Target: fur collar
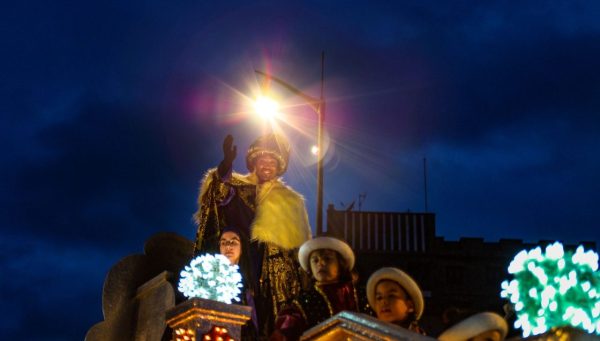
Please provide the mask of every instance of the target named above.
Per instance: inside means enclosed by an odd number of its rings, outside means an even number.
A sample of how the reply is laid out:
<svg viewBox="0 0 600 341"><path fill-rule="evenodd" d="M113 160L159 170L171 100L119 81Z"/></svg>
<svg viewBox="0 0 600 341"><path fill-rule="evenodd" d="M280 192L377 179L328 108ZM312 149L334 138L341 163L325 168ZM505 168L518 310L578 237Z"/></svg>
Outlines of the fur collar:
<svg viewBox="0 0 600 341"><path fill-rule="evenodd" d="M259 242L270 243L285 249L292 249L300 247L305 241L311 238L311 230L308 220L308 215L305 207L304 198L278 178L258 186L258 177L253 173L243 175L233 172L232 177L235 181L257 186L257 207L251 229L251 239ZM208 171L203 178L199 198L203 197L216 175L216 168Z"/></svg>
<svg viewBox="0 0 600 341"><path fill-rule="evenodd" d="M311 238L311 230L308 222L308 218L303 197L278 179L277 179L258 186L256 215L252 225L252 239L261 242L271 243L285 249L291 249L300 247L305 241Z"/></svg>

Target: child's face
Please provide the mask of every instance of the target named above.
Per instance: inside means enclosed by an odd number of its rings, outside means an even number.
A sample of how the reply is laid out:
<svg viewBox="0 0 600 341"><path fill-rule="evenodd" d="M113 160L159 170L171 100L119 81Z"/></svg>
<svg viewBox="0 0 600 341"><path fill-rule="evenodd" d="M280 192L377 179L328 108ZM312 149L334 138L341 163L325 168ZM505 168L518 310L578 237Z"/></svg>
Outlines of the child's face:
<svg viewBox="0 0 600 341"><path fill-rule="evenodd" d="M219 244L220 248L220 253L229 259L232 265L238 264L241 254L241 244L239 236L235 232L229 231L222 234Z"/></svg>
<svg viewBox="0 0 600 341"><path fill-rule="evenodd" d="M397 322L404 321L410 313L414 311L414 305L412 301L408 296L406 292L397 282L388 280L382 280L375 286L375 307L373 307L377 315L378 319L387 322Z"/></svg>
<svg viewBox="0 0 600 341"><path fill-rule="evenodd" d="M338 256L337 252L329 249L321 249L311 252L309 259L312 275L320 284L325 284L334 283L339 280L340 270Z"/></svg>

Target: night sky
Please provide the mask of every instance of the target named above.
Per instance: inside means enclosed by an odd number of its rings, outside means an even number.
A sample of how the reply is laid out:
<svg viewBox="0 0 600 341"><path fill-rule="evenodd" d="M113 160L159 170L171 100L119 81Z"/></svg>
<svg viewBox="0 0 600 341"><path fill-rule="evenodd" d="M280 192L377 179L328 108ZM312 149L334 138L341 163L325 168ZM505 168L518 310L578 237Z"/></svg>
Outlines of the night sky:
<svg viewBox="0 0 600 341"><path fill-rule="evenodd" d="M437 235L453 241L461 237L483 237L487 242L510 237L534 243L539 240L592 241L599 244L600 198L600 1L515 1L511 2L413 1L384 2L306 1L282 5L275 1L145 1L11 1L0 10L1 59L0 135L1 215L0 254L1 340L24 336L29 340L81 340L92 325L102 320L101 299L103 280L110 267L126 255L142 252L144 241L159 231L173 231L192 240L195 230L192 221L199 181L206 170L220 162L223 136L232 133L239 148L234 169L245 172L244 151L265 127L252 113L250 102L263 79L255 77L254 69L271 72L314 97L320 96L321 52L325 50L325 81L327 146L324 202L341 210L366 192L362 211L425 211L423 159L427 158L428 208L436 214ZM305 196L313 228L316 203L316 165L309 149L315 142L317 116L299 98L272 84L284 104L290 125L280 123L294 147L285 181Z"/></svg>

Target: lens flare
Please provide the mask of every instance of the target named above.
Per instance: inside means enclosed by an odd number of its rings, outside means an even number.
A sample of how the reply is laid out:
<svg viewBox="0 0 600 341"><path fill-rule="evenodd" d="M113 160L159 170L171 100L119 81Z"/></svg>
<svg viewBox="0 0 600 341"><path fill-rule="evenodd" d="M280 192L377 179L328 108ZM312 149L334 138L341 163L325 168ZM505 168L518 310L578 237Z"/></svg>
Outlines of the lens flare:
<svg viewBox="0 0 600 341"><path fill-rule="evenodd" d="M259 96L261 97L257 98L254 104L254 108L256 112L265 118L270 120L276 118L279 112L279 104L272 99L264 96Z"/></svg>
<svg viewBox="0 0 600 341"><path fill-rule="evenodd" d="M311 148L311 152L313 155L318 156L319 153L319 149L317 145L313 145Z"/></svg>

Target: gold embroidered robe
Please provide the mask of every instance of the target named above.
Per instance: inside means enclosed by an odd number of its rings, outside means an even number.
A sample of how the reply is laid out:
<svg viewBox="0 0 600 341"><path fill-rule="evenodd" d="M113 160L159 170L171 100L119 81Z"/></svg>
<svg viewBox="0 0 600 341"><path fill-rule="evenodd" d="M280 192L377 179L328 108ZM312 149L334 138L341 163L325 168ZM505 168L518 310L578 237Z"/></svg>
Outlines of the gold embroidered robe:
<svg viewBox="0 0 600 341"><path fill-rule="evenodd" d="M232 224L250 239L250 245L243 246L242 257L246 257L250 266L249 273L251 285L257 289L256 295L258 319L264 332L270 333L273 327L274 320L280 306L296 296L302 288L302 272L297 259L297 250L302 243L312 237L303 197L287 186L278 178L259 185L255 174L242 175L234 173L224 179L220 178L217 171L213 169L206 174L202 183L198 200L198 210L194 216L198 227L195 246L195 253L218 252L218 240L222 228Z"/></svg>

